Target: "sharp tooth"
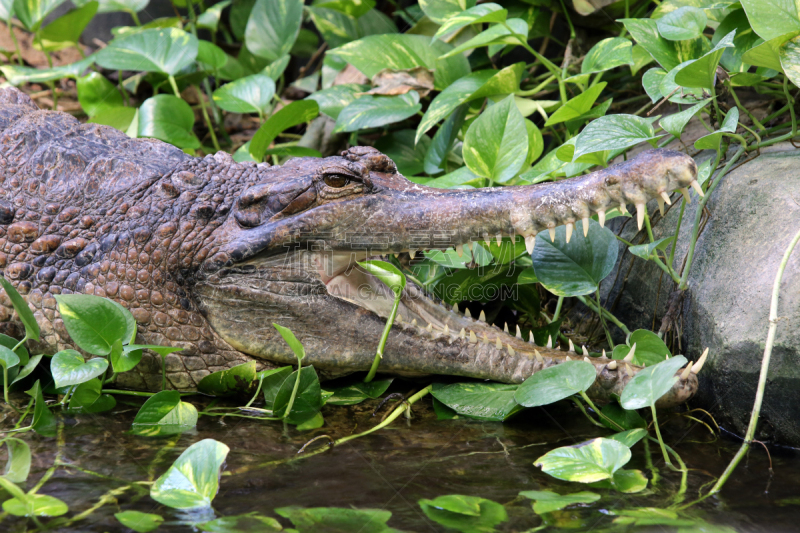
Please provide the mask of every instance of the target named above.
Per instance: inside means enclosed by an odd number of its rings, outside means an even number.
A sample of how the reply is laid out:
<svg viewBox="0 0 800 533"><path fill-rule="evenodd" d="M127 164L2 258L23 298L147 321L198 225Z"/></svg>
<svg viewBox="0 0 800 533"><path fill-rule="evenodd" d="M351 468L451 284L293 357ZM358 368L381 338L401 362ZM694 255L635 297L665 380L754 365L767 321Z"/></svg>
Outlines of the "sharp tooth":
<svg viewBox="0 0 800 533"><path fill-rule="evenodd" d="M548 228L549 235L551 239L551 242L554 242L555 238L555 228L553 227L549 227L551 228Z"/></svg>
<svg viewBox="0 0 800 533"><path fill-rule="evenodd" d="M553 344L552 335L550 335L549 334L548 339L546 346L547 348L551 349L553 348Z"/></svg>
<svg viewBox="0 0 800 533"><path fill-rule="evenodd" d="M587 356L585 356L584 359L584 361L591 364L591 361L589 357Z"/></svg>
<svg viewBox="0 0 800 533"><path fill-rule="evenodd" d="M505 323L504 324L504 333L509 334L509 330L507 322Z"/></svg>
<svg viewBox="0 0 800 533"><path fill-rule="evenodd" d="M662 191L659 193L664 202L668 205L671 205L671 200L669 195L666 191Z"/></svg>
<svg viewBox="0 0 800 533"><path fill-rule="evenodd" d="M568 351L572 353L575 353L575 348L573 343L571 339L568 339Z"/></svg>
<svg viewBox="0 0 800 533"><path fill-rule="evenodd" d="M538 351L539 350L534 350L535 357L536 359L539 363L543 363L544 361L543 357L542 356Z"/></svg>
<svg viewBox="0 0 800 533"><path fill-rule="evenodd" d="M488 338L486 333L484 331L482 339L483 344L487 344L489 343Z"/></svg>
<svg viewBox="0 0 800 533"><path fill-rule="evenodd" d="M395 321L395 322L399 324L402 323L403 320L402 315L398 314L397 315Z"/></svg>
<svg viewBox="0 0 800 533"><path fill-rule="evenodd" d="M529 340L528 342L533 344L535 343L534 338L532 332L533 331L529 331Z"/></svg>
<svg viewBox="0 0 800 533"><path fill-rule="evenodd" d="M479 320L483 322L486 322L486 318L484 310L481 310L480 314L479 315Z"/></svg>
<svg viewBox="0 0 800 533"><path fill-rule="evenodd" d="M570 222L566 224L566 241L568 244L570 240L572 235L573 229L573 223Z"/></svg>
<svg viewBox="0 0 800 533"><path fill-rule="evenodd" d="M507 349L510 356L515 356L515 351L508 343L507 345Z"/></svg>
<svg viewBox="0 0 800 533"><path fill-rule="evenodd" d="M495 346L497 350L503 349L502 348L502 343L499 337L497 337L496 340Z"/></svg>
<svg viewBox="0 0 800 533"><path fill-rule="evenodd" d="M409 249L409 254L410 258L414 258L417 252L417 250L413 249Z"/></svg>
<svg viewBox="0 0 800 533"><path fill-rule="evenodd" d="M602 227L600 228L604 227L605 221L605 217L606 215L604 210L599 210L598 213L598 217L599 225Z"/></svg>
<svg viewBox="0 0 800 533"><path fill-rule="evenodd" d="M631 367L628 363L625 363L625 370L627 374L632 375L633 373L633 371Z"/></svg>
<svg viewBox="0 0 800 533"><path fill-rule="evenodd" d="M692 362L690 361L680 375L680 380L684 380L688 379L689 376L693 367Z"/></svg>
<svg viewBox="0 0 800 533"><path fill-rule="evenodd" d="M629 352L623 359L623 361L628 362L632 362L634 358L636 347L636 343L634 343Z"/></svg>
<svg viewBox="0 0 800 533"><path fill-rule="evenodd" d="M582 354L585 356L589 356L589 353L585 345L582 345Z"/></svg>
<svg viewBox="0 0 800 533"><path fill-rule="evenodd" d="M589 221L589 217L583 217L582 220L582 225L584 237L588 237L589 226L590 222Z"/></svg>
<svg viewBox="0 0 800 533"><path fill-rule="evenodd" d="M687 204L691 204L691 199L689 193L688 188L679 188L678 190L680 191Z"/></svg>
<svg viewBox="0 0 800 533"><path fill-rule="evenodd" d="M566 355L566 361L572 361L571 357L568 355Z"/></svg>
<svg viewBox="0 0 800 533"><path fill-rule="evenodd" d="M462 328L459 334L459 338L464 339L466 337L466 333L464 328Z"/></svg>
<svg viewBox="0 0 800 533"><path fill-rule="evenodd" d="M500 246L502 243L502 238L503 240L502 234L498 233L497 233L495 237L497 245Z"/></svg>
<svg viewBox="0 0 800 533"><path fill-rule="evenodd" d="M528 253L528 254L532 254L534 250L536 237L534 235L524 237L526 249Z"/></svg>
<svg viewBox="0 0 800 533"><path fill-rule="evenodd" d="M613 360L607 364L607 368L611 370L615 370L617 367L617 361L615 360Z"/></svg>
<svg viewBox="0 0 800 533"><path fill-rule="evenodd" d="M430 323L429 322L425 329L429 332L432 332L433 328L433 325Z"/></svg>
<svg viewBox="0 0 800 533"><path fill-rule="evenodd" d="M697 193L700 197L705 197L704 192L701 186L697 180L693 180L690 184L690 185Z"/></svg>
<svg viewBox="0 0 800 533"><path fill-rule="evenodd" d="M626 206L624 202L621 202L619 208L620 211L623 215L627 213L627 210Z"/></svg>
<svg viewBox="0 0 800 533"><path fill-rule="evenodd" d="M445 335L449 335L450 332L449 327L446 323L443 331Z"/></svg>
<svg viewBox="0 0 800 533"><path fill-rule="evenodd" d="M456 313L459 313L458 303L454 303L452 307L452 311Z"/></svg>
<svg viewBox="0 0 800 533"><path fill-rule="evenodd" d="M516 337L520 339L522 339L523 338L521 332L519 325L517 325L516 328Z"/></svg>
<svg viewBox="0 0 800 533"><path fill-rule="evenodd" d="M469 343L474 344L478 343L477 342L477 338L474 332L472 331L470 331L469 338Z"/></svg>
<svg viewBox="0 0 800 533"><path fill-rule="evenodd" d="M663 216L665 212L665 205L663 200L659 197L655 199L657 200L657 201L660 214Z"/></svg>
<svg viewBox="0 0 800 533"><path fill-rule="evenodd" d="M637 204L635 205L637 212L637 221L638 229L641 230L643 226L644 222L644 218L646 213L646 204Z"/></svg>
<svg viewBox="0 0 800 533"><path fill-rule="evenodd" d="M604 348L602 351L602 356L603 358L607 358L606 352Z"/></svg>
<svg viewBox="0 0 800 533"><path fill-rule="evenodd" d="M417 326L417 320L414 318L411 323L413 326Z"/></svg>
<svg viewBox="0 0 800 533"><path fill-rule="evenodd" d="M470 308L466 308L464 314L465 317L467 318L471 318L471 313L469 309Z"/></svg>
<svg viewBox="0 0 800 533"><path fill-rule="evenodd" d="M463 246L461 245L457 245L455 248L455 250L457 254L459 257L463 257Z"/></svg>
<svg viewBox="0 0 800 533"><path fill-rule="evenodd" d="M702 368L707 358L709 352L709 348L706 348L701 356L696 363L692 366L691 371L692 373L697 374Z"/></svg>

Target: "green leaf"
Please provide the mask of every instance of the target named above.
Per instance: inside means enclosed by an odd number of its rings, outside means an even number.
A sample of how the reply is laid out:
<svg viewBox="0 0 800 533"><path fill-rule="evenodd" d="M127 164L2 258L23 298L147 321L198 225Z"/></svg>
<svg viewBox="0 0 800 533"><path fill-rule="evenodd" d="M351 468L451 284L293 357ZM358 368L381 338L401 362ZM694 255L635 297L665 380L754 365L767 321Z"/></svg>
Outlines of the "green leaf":
<svg viewBox="0 0 800 533"><path fill-rule="evenodd" d="M589 504L599 500L601 495L591 492L581 492L564 495L560 495L554 492L548 491L524 491L519 493L522 496L534 500L533 509L535 513L542 514L560 510L575 504Z"/></svg>
<svg viewBox="0 0 800 533"><path fill-rule="evenodd" d="M633 362L637 365L645 365L650 366L664 361L666 357L672 354L661 338L653 332L643 329L639 329L632 333L628 340L629 345L621 344L616 346L612 354L613 359L622 359L629 354L631 347L636 343L636 349Z"/></svg>
<svg viewBox="0 0 800 533"><path fill-rule="evenodd" d="M263 116L270 108L270 104L275 92L275 82L268 76L261 74L257 74L241 78L221 86L213 94L213 99L221 109L234 113L257 113Z"/></svg>
<svg viewBox="0 0 800 533"><path fill-rule="evenodd" d="M20 360L19 356L12 350L4 346L0 345L0 367L3 367L6 371L11 368L19 364Z"/></svg>
<svg viewBox="0 0 800 533"><path fill-rule="evenodd" d="M314 0L311 4L315 7L321 7L338 11L356 18L361 17L374 8L376 4L375 0Z"/></svg>
<svg viewBox="0 0 800 533"><path fill-rule="evenodd" d="M800 31L800 6L794 0L742 0L741 4L754 31L762 38L767 41L791 32Z"/></svg>
<svg viewBox="0 0 800 533"><path fill-rule="evenodd" d="M797 86L800 86L800 37L795 37L781 45L778 52L781 66L789 80Z"/></svg>
<svg viewBox="0 0 800 533"><path fill-rule="evenodd" d="M431 142L425 154L423 170L430 175L434 175L444 171L446 167L445 163L462 126L468 110L468 105L461 105L455 109L438 129ZM428 137L423 134L422 139Z"/></svg>
<svg viewBox="0 0 800 533"><path fill-rule="evenodd" d="M301 368L300 382L291 411L285 419L290 424L300 425L314 418L319 412L324 402L321 395L321 390L318 377L312 365ZM297 371L293 371L284 381L275 397L273 412L278 417L284 416L298 375Z"/></svg>
<svg viewBox="0 0 800 533"><path fill-rule="evenodd" d="M449 20L463 11L468 8L472 8L475 4L477 0L420 0L419 6L425 14L432 20L438 24L442 24Z"/></svg>
<svg viewBox="0 0 800 533"><path fill-rule="evenodd" d="M196 58L196 60L203 69L209 71L216 71L224 67L228 60L227 54L219 47L209 41L199 40L198 43L198 52Z"/></svg>
<svg viewBox="0 0 800 533"><path fill-rule="evenodd" d="M145 9L149 5L149 0L100 0L99 13L107 13L119 11L122 11L130 13L136 13ZM74 4L79 6L84 4L86 0L73 0Z"/></svg>
<svg viewBox="0 0 800 533"><path fill-rule="evenodd" d="M298 360L301 361L305 358L305 351L303 346L290 329L273 323L274 328L275 327L282 337L292 350Z"/></svg>
<svg viewBox="0 0 800 533"><path fill-rule="evenodd" d="M620 405L626 409L638 409L654 405L658 399L669 391L679 378L675 373L681 368L686 365L687 361L682 355L678 355L641 370L628 382L620 398Z"/></svg>
<svg viewBox="0 0 800 533"><path fill-rule="evenodd" d="M13 307L25 328L27 338L35 341L39 341L40 329L28 305L22 297L12 285L4 277L0 276L0 284L11 301Z"/></svg>
<svg viewBox="0 0 800 533"><path fill-rule="evenodd" d="M7 450L7 460L4 468L2 477L11 482L16 483L24 483L27 479L30 471L31 461L31 453L30 448L26 442L16 438L8 437L0 441L0 444L5 443Z"/></svg>
<svg viewBox="0 0 800 533"><path fill-rule="evenodd" d="M547 290L559 296L573 296L589 294L596 291L601 280L608 276L616 262L618 251L618 247L613 233L607 228L601 228L599 223L591 220L587 239L582 237L582 221L577 222L570 242L566 244L566 231L564 225L556 228L556 240L554 244L544 233L537 234L535 247L532 257L534 271L537 277Z"/></svg>
<svg viewBox="0 0 800 533"><path fill-rule="evenodd" d="M682 131L691 118L703 109L710 101L710 99L706 99L687 109L667 116L661 119L659 123L664 130L669 132L677 138L680 138ZM632 253L641 257L648 258L652 250L648 250L646 256L639 255L639 253L633 252L633 247L631 248ZM650 246L648 245L640 245L643 246Z"/></svg>
<svg viewBox="0 0 800 533"><path fill-rule="evenodd" d="M650 141L658 138L650 121L634 115L615 114L598 118L587 125L579 136L575 144L575 153L573 157L573 162L585 154L599 151L625 149L646 141Z"/></svg>
<svg viewBox="0 0 800 533"><path fill-rule="evenodd" d="M395 266L387 262L376 260L371 260L358 263L363 269L377 278L390 288L397 298L402 292L406 285L406 278Z"/></svg>
<svg viewBox="0 0 800 533"><path fill-rule="evenodd" d="M424 169L424 160L431 143L430 139L426 134L421 138L419 143L414 144L415 131L411 129L393 131L381 137L375 142L374 147L392 160L397 167L399 173L407 177L421 174Z"/></svg>
<svg viewBox="0 0 800 533"><path fill-rule="evenodd" d="M300 100L295 101L276 112L260 127L250 142L250 153L254 160L259 161L263 161L264 155L267 149L274 139L283 131L294 126L308 122L315 118L319 113L319 106L314 100Z"/></svg>
<svg viewBox="0 0 800 533"><path fill-rule="evenodd" d="M102 384L100 379L95 378L81 383L77 386L71 397L68 406L69 409L81 409L90 407L93 404L100 398L101 394Z"/></svg>
<svg viewBox="0 0 800 533"><path fill-rule="evenodd" d="M636 428L634 429L628 430L614 434L610 438L618 441L630 448L631 448L643 438L647 435L647 430L642 428Z"/></svg>
<svg viewBox="0 0 800 533"><path fill-rule="evenodd" d="M782 72L783 68L781 61L780 52L781 47L789 41L800 35L800 31L795 31L777 37L768 41L763 42L753 47L743 54L742 61L755 66L763 67Z"/></svg>
<svg viewBox="0 0 800 533"><path fill-rule="evenodd" d="M214 396L225 396L249 390L252 384L256 379L256 361L252 360L245 363L223 370L211 373L203 378L197 385L198 391Z"/></svg>
<svg viewBox="0 0 800 533"><path fill-rule="evenodd" d="M652 56L641 45L637 44L632 47L632 55L633 63L631 66L631 74L635 75L645 66L654 61Z"/></svg>
<svg viewBox="0 0 800 533"><path fill-rule="evenodd" d="M733 42L734 47L726 48L719 63L731 74L747 72L750 66L749 64L744 64L742 58L745 52L752 48L758 43L763 41L752 29L744 11L740 9L728 13L715 30L712 39L712 44L716 44L726 35L735 30L736 32Z"/></svg>
<svg viewBox="0 0 800 533"><path fill-rule="evenodd" d="M506 510L502 505L490 500L473 496L457 495L445 495L431 500L422 498L418 503L427 517L435 522L448 528L457 530L463 533L478 533L495 531L494 527L508 519ZM474 513L477 506L477 514Z"/></svg>
<svg viewBox="0 0 800 533"><path fill-rule="evenodd" d="M217 519L201 523L193 524L201 531L211 533L237 533L273 531L281 531L282 527L278 521L270 517L261 516L256 513L242 514L244 515L222 517Z"/></svg>
<svg viewBox="0 0 800 533"><path fill-rule="evenodd" d="M553 450L536 460L534 465L541 467L544 472L558 479L575 482L588 483L611 478L616 471L629 462L631 455L630 448L615 440L604 438L596 438L577 445L558 448Z"/></svg>
<svg viewBox="0 0 800 533"><path fill-rule="evenodd" d="M374 399L379 397L384 394L393 381L393 378L376 380L366 383L360 381L347 386L337 388L332 390L333 395L327 398L326 405L354 405L362 402L368 399Z"/></svg>
<svg viewBox="0 0 800 533"><path fill-rule="evenodd" d="M291 521L298 533L348 533L352 532L367 533L395 533L385 524L391 516L391 512L385 510L371 509L329 508L304 508L293 506L274 509L275 513Z"/></svg>
<svg viewBox="0 0 800 533"><path fill-rule="evenodd" d="M157 393L149 398L142 406L133 421L131 433L141 436L164 436L183 432L193 428L197 424L198 414L196 408L190 403L181 401L180 392L173 390L168 390Z"/></svg>
<svg viewBox="0 0 800 533"><path fill-rule="evenodd" d="M634 255L647 260L653 259L658 257L656 251L659 250L663 251L674 240L674 236L672 237L666 237L653 242L629 247L629 251Z"/></svg>
<svg viewBox="0 0 800 533"><path fill-rule="evenodd" d="M134 368L141 361L142 355L142 349L131 349L127 346L123 347L121 339L117 339L112 345L108 358L112 366L113 372L117 373L126 372Z"/></svg>
<svg viewBox="0 0 800 533"><path fill-rule="evenodd" d="M195 36L176 28L150 29L138 33L120 37L113 40L104 48L92 56L99 66L113 70L126 70L164 73L168 75L175 75L195 61L198 51L198 41Z"/></svg>
<svg viewBox="0 0 800 533"><path fill-rule="evenodd" d="M617 37L602 40L592 47L583 60L581 67L581 76L588 74L606 71L624 65L629 65L633 64L632 50L632 44L630 40L625 38Z"/></svg>
<svg viewBox="0 0 800 533"><path fill-rule="evenodd" d="M75 350L67 349L56 353L51 360L50 369L54 379L56 388L81 384L103 374L106 370L108 366L108 360L101 358L94 358L86 362L81 354Z"/></svg>
<svg viewBox="0 0 800 533"><path fill-rule="evenodd" d="M694 61L686 61L677 66L670 71L662 78L659 88L660 93L665 97L669 96L668 100L673 103L692 105L700 101L708 96L702 88L690 88L680 86L675 80L678 73L685 67L691 64Z"/></svg>
<svg viewBox="0 0 800 533"><path fill-rule="evenodd" d="M667 71L672 69L681 63L701 56L708 48L707 42L703 37L687 41L669 41L660 36L657 27L657 20L641 18L619 19L618 22L623 22L633 38Z"/></svg>
<svg viewBox="0 0 800 533"><path fill-rule="evenodd" d="M346 44L327 53L348 62L371 79L383 69L404 70L422 66L435 72L434 82L436 90L443 90L457 80L470 73L469 63L464 56L445 58L439 57L453 49L451 45L438 41L431 43L428 37L422 35L402 34L386 34L369 36Z"/></svg>
<svg viewBox="0 0 800 533"><path fill-rule="evenodd" d="M366 86L355 84L342 84L318 91L308 96L306 99L313 100L318 103L320 113L324 114L335 120L337 119L341 111L345 108L357 98L356 94L366 90Z"/></svg>
<svg viewBox="0 0 800 533"><path fill-rule="evenodd" d="M589 88L577 96L569 100L546 120L545 126L549 126L557 124L580 117L589 111L607 84L606 82L601 82Z"/></svg>
<svg viewBox="0 0 800 533"><path fill-rule="evenodd" d="M289 53L299 33L303 14L303 0L257 0L250 13L245 32L245 43L247 47L254 55L274 61Z"/></svg>
<svg viewBox="0 0 800 533"><path fill-rule="evenodd" d="M35 32L47 16L51 12L64 2L64 0L14 0L12 10L18 19L28 31Z"/></svg>
<svg viewBox="0 0 800 533"><path fill-rule="evenodd" d="M739 115L738 107L733 107L728 112L719 130L710 134L708 134L698 139L694 144L695 148L699 150L706 149L719 150L721 140L724 133L735 133L738 125Z"/></svg>
<svg viewBox="0 0 800 533"><path fill-rule="evenodd" d="M471 124L466 134L463 149L464 160L468 168L475 174L489 178L491 182L504 182L515 176L525 162L528 150L528 137L523 118L515 104L513 96L508 96L503 101L488 108Z"/></svg>
<svg viewBox="0 0 800 533"><path fill-rule="evenodd" d="M99 4L94 1L85 4L81 7L70 11L55 20L39 31L34 46L38 49L50 52L77 45L83 31L95 15Z"/></svg>
<svg viewBox="0 0 800 533"><path fill-rule="evenodd" d="M97 114L90 118L89 123L103 124L117 129L123 132L127 131L133 122L138 110L131 107L115 107L113 108L107 108L97 112ZM138 131L138 124L135 129Z"/></svg>
<svg viewBox="0 0 800 533"><path fill-rule="evenodd" d="M56 517L61 516L67 513L69 509L66 503L55 497L46 495L28 493L26 497L27 502L24 502L17 498L14 498L4 501L2 505L3 510L12 515L20 517Z"/></svg>
<svg viewBox="0 0 800 533"><path fill-rule="evenodd" d="M734 47L733 41L736 31L735 29L717 43L710 51L695 61L687 65L677 72L675 76L675 82L679 85L685 87L695 87L704 88L713 91L716 79L716 70L725 48Z"/></svg>
<svg viewBox="0 0 800 533"><path fill-rule="evenodd" d="M210 507L211 503L218 491L220 471L229 451L228 446L213 439L205 439L194 444L184 451L181 455L165 473L156 480L155 484L151 487L150 496L159 503L177 509L196 509Z"/></svg>
<svg viewBox="0 0 800 533"><path fill-rule="evenodd" d="M71 294L55 296L62 319L71 339L82 349L94 355L108 355L115 340L121 339L126 340L126 334L128 327L126 317L117 304L107 299L92 295Z"/></svg>
<svg viewBox="0 0 800 533"><path fill-rule="evenodd" d="M56 422L55 418L48 408L43 396L39 380L38 379L27 393L35 400L33 418L31 425L34 431L39 434L46 437L54 437L56 433Z"/></svg>
<svg viewBox="0 0 800 533"><path fill-rule="evenodd" d="M617 402L610 402L601 408L601 412L620 426L625 429L646 428L647 423L635 410L631 411L623 409ZM604 419L599 419L608 427L615 430L619 428L614 427Z"/></svg>
<svg viewBox="0 0 800 533"><path fill-rule="evenodd" d="M336 122L335 132L350 132L358 130L383 126L404 120L414 115L421 110L418 93L412 90L405 94L394 96L379 96L365 95L356 99L340 112Z"/></svg>
<svg viewBox="0 0 800 533"><path fill-rule="evenodd" d="M615 472L613 478L609 480L604 480L590 484L591 488L614 489L620 492L628 494L640 492L646 488L648 483L648 478L639 470L634 470L620 469ZM692 533L700 533L693 529Z"/></svg>
<svg viewBox="0 0 800 533"><path fill-rule="evenodd" d="M155 514L139 512L140 511L126 511L114 514L115 518L124 526L133 530L139 533L148 533L158 528L164 520L162 516Z"/></svg>
<svg viewBox="0 0 800 533"><path fill-rule="evenodd" d="M483 23L496 23L505 22L508 11L501 6L495 3L481 4L451 15L440 21L441 25L433 37L434 40L441 38L446 35L454 32L466 26Z"/></svg>
<svg viewBox="0 0 800 533"><path fill-rule="evenodd" d="M666 71L660 68L651 68L643 75L642 84L652 103L656 103L664 97L660 89L661 84L667 74Z"/></svg>
<svg viewBox="0 0 800 533"><path fill-rule="evenodd" d="M78 99L82 107L91 118L98 114L98 113L123 106L123 100L122 96L114 85L103 76L96 72L92 72L86 76L79 78L76 82L78 95Z"/></svg>
<svg viewBox="0 0 800 533"><path fill-rule="evenodd" d="M274 404L275 398L285 380L292 372L292 366L286 366L278 368L267 370L258 373L257 377L262 382L262 391L264 395L265 403L265 409L274 410Z"/></svg>
<svg viewBox="0 0 800 533"><path fill-rule="evenodd" d="M0 0L0 20L7 21L14 15L13 10L13 0Z"/></svg>
<svg viewBox="0 0 800 533"><path fill-rule="evenodd" d="M81 75L94 61L94 55L82 60L71 64L44 69L13 65L6 65L0 66L0 70L6 78L9 84L16 86L22 85L26 83L42 83L68 78L74 79Z"/></svg>
<svg viewBox="0 0 800 533"><path fill-rule="evenodd" d="M445 385L438 383L434 384L431 393L435 398L461 415L481 420L498 421L503 421L521 409L514 398L517 385L493 383L469 382Z"/></svg>
<svg viewBox="0 0 800 533"><path fill-rule="evenodd" d="M155 138L172 144L180 148L186 148L195 149L200 147L200 141L192 131L194 124L194 113L188 103L182 99L168 94L160 94L147 99L139 109L139 115L138 136Z"/></svg>
<svg viewBox="0 0 800 533"><path fill-rule="evenodd" d="M694 39L701 36L707 25L708 19L704 10L696 7L688 6L684 6L666 14L657 20L657 28L662 37L671 41L677 41Z"/></svg>
<svg viewBox="0 0 800 533"><path fill-rule="evenodd" d="M547 368L533 374L520 385L515 395L516 402L527 407L534 407L551 404L587 390L594 384L596 377L596 371L593 364L583 361L566 361L566 362Z"/></svg>
<svg viewBox="0 0 800 533"><path fill-rule="evenodd" d="M202 13L197 16L197 28L208 29L213 32L217 31L222 12L226 8L233 2L230 0L224 0L209 7Z"/></svg>
<svg viewBox="0 0 800 533"><path fill-rule="evenodd" d="M27 363L20 369L17 375L11 382L12 385L17 382L21 381L33 372L36 368L43 357L43 354L38 354L38 355L31 357Z"/></svg>

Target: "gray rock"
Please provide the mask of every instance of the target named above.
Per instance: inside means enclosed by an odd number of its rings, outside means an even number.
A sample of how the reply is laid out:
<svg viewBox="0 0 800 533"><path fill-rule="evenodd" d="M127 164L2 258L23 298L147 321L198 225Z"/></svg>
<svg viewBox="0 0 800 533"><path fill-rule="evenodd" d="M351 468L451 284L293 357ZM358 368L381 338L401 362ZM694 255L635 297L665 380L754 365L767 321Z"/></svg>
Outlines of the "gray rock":
<svg viewBox="0 0 800 533"><path fill-rule="evenodd" d="M710 214L698 241L682 308L681 335L674 339L674 353L682 353L695 361L707 346L711 356L700 374L700 391L692 404L708 409L724 427L740 435L744 434L749 420L766 339L771 292L778 265L789 242L800 226L800 152L787 145L783 150L761 155L737 168L724 178L706 206ZM781 287L779 322L759 428L759 437L800 447L800 250L796 250L786 268ZM620 258L614 272L604 281L601 290L604 304L632 330L640 328L658 330L667 307L667 301L676 284L652 262L633 257L621 244ZM653 233L656 239L673 235L679 218L680 202L676 201L662 219L654 203L647 208L654 221ZM685 210L674 265L679 269L684 260L697 205L697 196L692 192L693 202ZM646 240L644 233L636 231L635 220L619 218L611 221L610 226L627 240L638 244Z"/></svg>

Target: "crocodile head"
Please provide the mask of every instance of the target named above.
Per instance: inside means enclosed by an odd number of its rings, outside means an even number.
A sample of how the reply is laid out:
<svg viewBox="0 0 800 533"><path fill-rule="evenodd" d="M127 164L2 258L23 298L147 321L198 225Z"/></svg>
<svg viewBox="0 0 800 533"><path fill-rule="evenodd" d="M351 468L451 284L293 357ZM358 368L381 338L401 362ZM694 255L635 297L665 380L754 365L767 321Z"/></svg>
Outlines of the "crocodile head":
<svg viewBox="0 0 800 533"><path fill-rule="evenodd" d="M524 239L530 252L538 232L550 232L564 224L571 238L583 238L591 216L597 214L602 224L606 210L634 203L641 221L647 200L669 201L669 193L695 184L697 169L693 160L680 152L653 150L619 165L586 176L540 185L462 190L446 190L420 186L402 177L390 159L371 148L357 146L336 157L293 159L283 166L262 171L259 181L238 195L230 215L212 234L215 252L200 267L194 293L213 330L236 349L259 359L291 364L294 356L271 324L277 323L293 330L307 350L307 362L331 376L369 368L393 301L391 290L355 264L365 259L415 251L454 248L460 254L464 248L503 237ZM450 374L518 383L540 369L578 355L536 346L498 328L435 302L411 282L401 297L398 321L391 330L380 370L401 374ZM639 367L603 358L588 358L595 366L599 377L591 392L601 400L618 394ZM696 377L687 371L660 405L678 404L689 398L697 388Z"/></svg>

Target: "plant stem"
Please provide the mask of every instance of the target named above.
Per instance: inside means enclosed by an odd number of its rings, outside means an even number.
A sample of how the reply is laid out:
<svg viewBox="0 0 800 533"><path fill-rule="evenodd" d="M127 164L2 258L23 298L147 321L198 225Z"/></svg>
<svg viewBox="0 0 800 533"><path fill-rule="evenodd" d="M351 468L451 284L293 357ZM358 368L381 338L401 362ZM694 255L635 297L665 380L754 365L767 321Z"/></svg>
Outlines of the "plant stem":
<svg viewBox="0 0 800 533"><path fill-rule="evenodd" d="M559 318L563 303L564 299L564 297L563 296L559 296L557 302L556 309L555 309L551 323L555 322Z"/></svg>
<svg viewBox="0 0 800 533"><path fill-rule="evenodd" d="M763 131L766 129L749 110L746 106L742 106L734 89L730 81L727 84L731 94L738 108L746 113L753 123L759 130Z"/></svg>
<svg viewBox="0 0 800 533"><path fill-rule="evenodd" d="M383 428L387 426L402 414L406 410L417 401L431 392L432 385L429 385L403 402L381 423L366 431L358 434L344 437L334 441L333 446L336 446L348 441L364 436Z"/></svg>
<svg viewBox="0 0 800 533"><path fill-rule="evenodd" d="M6 22L6 24L14 44L16 52L18 65L23 66L23 60L21 51L18 40L14 32L11 15Z"/></svg>
<svg viewBox="0 0 800 533"><path fill-rule="evenodd" d="M655 404L651 404L651 408L653 419L654 426L659 444L661 448L665 462L668 466L672 467L673 466L671 462L664 443L663 439L661 435L660 430L657 419Z"/></svg>
<svg viewBox="0 0 800 533"><path fill-rule="evenodd" d="M365 384L371 382L375 376L380 363L382 359L386 343L397 314L402 293L403 292L396 292L395 297L391 311L387 320L381 337L379 343L376 354L371 367L367 375L364 380Z"/></svg>
<svg viewBox="0 0 800 533"><path fill-rule="evenodd" d="M627 335L631 334L630 330L609 311L601 307L596 309L594 302L585 298L585 296L575 296L579 301L594 311L598 313L604 313L607 318L618 327Z"/></svg>
<svg viewBox="0 0 800 533"><path fill-rule="evenodd" d="M180 92L177 85L175 78L171 75L169 75L168 78L170 84L176 97L181 98Z"/></svg>
<svg viewBox="0 0 800 533"><path fill-rule="evenodd" d="M679 215L675 232L675 236L672 245L669 256L668 264L670 268L674 269L674 258L683 217L686 204L686 200L682 198L681 205Z"/></svg>
<svg viewBox="0 0 800 533"><path fill-rule="evenodd" d="M612 351L614 348L614 343L608 327L605 321L604 315L601 313L599 313L599 317L603 328L606 335L607 341ZM599 290L599 288L595 292L598 310L602 308Z"/></svg>
<svg viewBox="0 0 800 533"><path fill-rule="evenodd" d="M284 420L288 418L291 412L299 387L301 377L302 363L300 357L297 358L298 366L297 375L291 395L285 411L282 417Z"/></svg>
<svg viewBox="0 0 800 533"><path fill-rule="evenodd" d="M709 493L709 495L719 492L747 451L754 438L756 430L764 395L772 350L774 343L778 320L778 308L780 292L780 286L784 271L791 255L800 238L799 230L789 244L779 265L773 286L769 317L769 324L766 343L762 360L755 401L753 407L750 420L744 441L736 454Z"/></svg>
<svg viewBox="0 0 800 533"><path fill-rule="evenodd" d="M219 144L214 130L214 126L209 117L206 107L204 96L202 92L199 88L195 86L195 89L198 96L201 108L202 114L212 140L213 145L216 151L220 151L221 149Z"/></svg>

